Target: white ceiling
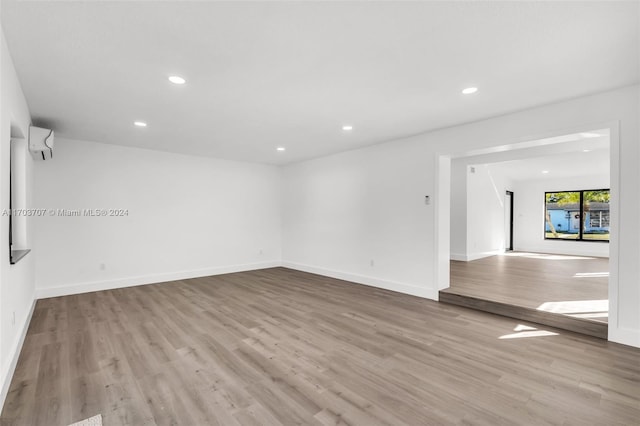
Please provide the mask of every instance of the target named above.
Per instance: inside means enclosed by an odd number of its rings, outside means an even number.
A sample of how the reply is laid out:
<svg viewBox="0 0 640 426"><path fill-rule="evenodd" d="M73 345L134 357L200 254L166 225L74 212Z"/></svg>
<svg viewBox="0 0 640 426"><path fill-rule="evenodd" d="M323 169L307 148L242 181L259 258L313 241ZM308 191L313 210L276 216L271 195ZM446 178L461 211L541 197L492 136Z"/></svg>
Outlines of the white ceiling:
<svg viewBox="0 0 640 426"><path fill-rule="evenodd" d="M190 2L58 2L2 0L2 25L35 123L55 128L56 136L239 160L279 164L311 158L582 95L636 83L640 80L639 7L638 2ZM177 87L166 80L173 73L186 77L187 85ZM467 86L479 86L478 94L466 96L459 92ZM133 120L148 121L148 128L134 128ZM340 129L343 124L353 124L354 130L347 134ZM276 152L276 146L286 146L286 152Z"/></svg>
<svg viewBox="0 0 640 426"><path fill-rule="evenodd" d="M569 152L546 156L489 164L492 174L507 177L513 181L550 180L565 178L599 175L608 175L610 171L609 158L609 149L605 148L586 152ZM545 174L541 171L549 172Z"/></svg>
<svg viewBox="0 0 640 426"><path fill-rule="evenodd" d="M524 149L519 149L477 156L463 157L452 161L468 165L488 165L493 176L506 178L513 181L553 180L566 178L610 175L610 138L608 130L601 129L592 131L539 140L537 145Z"/></svg>

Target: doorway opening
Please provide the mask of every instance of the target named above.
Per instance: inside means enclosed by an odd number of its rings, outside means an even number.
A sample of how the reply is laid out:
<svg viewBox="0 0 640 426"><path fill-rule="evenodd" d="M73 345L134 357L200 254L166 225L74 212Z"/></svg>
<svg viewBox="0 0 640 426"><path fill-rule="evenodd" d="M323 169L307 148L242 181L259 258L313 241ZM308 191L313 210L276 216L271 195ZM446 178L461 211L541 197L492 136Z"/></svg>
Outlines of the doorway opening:
<svg viewBox="0 0 640 426"><path fill-rule="evenodd" d="M514 195L513 191L505 190L505 200L504 204L505 210L504 218L505 226L505 251L513 251L513 219L514 199Z"/></svg>
<svg viewBox="0 0 640 426"><path fill-rule="evenodd" d="M485 154L455 157L451 162L450 241L450 286L440 291L439 300L604 338L608 335L609 283L610 163L610 129L602 128L534 141L524 148ZM575 210L582 213L572 215L577 225L564 227L566 221L556 220L558 215ZM558 222L553 235L563 235L557 238L549 237L549 217ZM571 197L575 192L581 194L578 202ZM575 234L582 236L579 240L571 237Z"/></svg>

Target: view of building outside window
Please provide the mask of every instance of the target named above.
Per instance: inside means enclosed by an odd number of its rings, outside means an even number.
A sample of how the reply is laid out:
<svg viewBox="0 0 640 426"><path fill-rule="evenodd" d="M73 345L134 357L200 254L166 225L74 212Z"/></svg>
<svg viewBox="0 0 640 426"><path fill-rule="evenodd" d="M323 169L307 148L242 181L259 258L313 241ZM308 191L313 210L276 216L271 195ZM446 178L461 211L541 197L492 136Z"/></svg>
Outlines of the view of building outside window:
<svg viewBox="0 0 640 426"><path fill-rule="evenodd" d="M544 225L545 239L599 241L609 241L610 211L610 193L609 189L596 190L545 192L545 212Z"/></svg>

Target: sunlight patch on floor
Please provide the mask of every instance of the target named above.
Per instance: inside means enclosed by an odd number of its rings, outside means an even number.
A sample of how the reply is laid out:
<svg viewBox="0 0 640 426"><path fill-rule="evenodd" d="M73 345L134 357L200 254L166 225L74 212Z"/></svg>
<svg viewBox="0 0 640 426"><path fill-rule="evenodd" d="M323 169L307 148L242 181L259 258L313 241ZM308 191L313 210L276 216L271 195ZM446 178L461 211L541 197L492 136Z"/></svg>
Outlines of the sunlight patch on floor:
<svg viewBox="0 0 640 426"><path fill-rule="evenodd" d="M513 257L522 257L535 259L554 260L591 260L595 259L594 257L578 256L560 255L537 253L519 252L506 252L501 255Z"/></svg>
<svg viewBox="0 0 640 426"><path fill-rule="evenodd" d="M609 272L586 272L584 273L577 273L572 277L577 278L594 278L609 277Z"/></svg>
<svg viewBox="0 0 640 426"><path fill-rule="evenodd" d="M507 334L497 338L501 340L523 338L538 337L555 336L560 334L558 333L552 332L545 330L540 330L534 327L518 324L514 329L515 333Z"/></svg>
<svg viewBox="0 0 640 426"><path fill-rule="evenodd" d="M563 314L580 314L599 313L608 312L609 308L609 301L605 299L603 300L592 300L570 301L546 302L538 306L537 310L542 311Z"/></svg>
<svg viewBox="0 0 640 426"><path fill-rule="evenodd" d="M534 327L528 326L522 324L518 324L514 329L514 331L523 331L538 330Z"/></svg>
<svg viewBox="0 0 640 426"><path fill-rule="evenodd" d="M607 318L608 318L608 312L593 312L591 313L585 313L567 314L568 316L576 318L590 319Z"/></svg>

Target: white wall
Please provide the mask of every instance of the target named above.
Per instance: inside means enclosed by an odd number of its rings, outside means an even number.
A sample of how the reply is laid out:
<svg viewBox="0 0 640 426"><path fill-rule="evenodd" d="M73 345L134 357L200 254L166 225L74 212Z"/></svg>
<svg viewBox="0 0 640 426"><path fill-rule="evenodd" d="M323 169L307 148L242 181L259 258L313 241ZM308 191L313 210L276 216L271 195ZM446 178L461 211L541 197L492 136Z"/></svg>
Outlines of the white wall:
<svg viewBox="0 0 640 426"><path fill-rule="evenodd" d="M466 261L467 260L467 184L468 166L465 161L455 160L451 162L451 174L450 221L450 253L451 259L455 260Z"/></svg>
<svg viewBox="0 0 640 426"><path fill-rule="evenodd" d="M384 144L292 165L284 167L283 256L285 266L433 298L437 297L437 288L426 285L425 278L430 273L435 256L432 239L434 214L433 205L426 205L424 196L434 197L433 173L435 157L416 154L415 147L402 142Z"/></svg>
<svg viewBox="0 0 640 426"><path fill-rule="evenodd" d="M512 190L511 181L500 174L492 173L491 166L487 164L467 165L466 159L452 161L451 212L451 258L455 260L469 261L493 255L505 251L505 215L504 204L506 190Z"/></svg>
<svg viewBox="0 0 640 426"><path fill-rule="evenodd" d="M0 384L0 405L4 401L31 315L34 302L34 252L30 253L15 265L10 265L8 240L9 216L2 214L0 218ZM9 209L10 189L9 185L10 155L10 146L11 134L27 136L31 119L26 101L22 92L4 36L0 29L0 91L1 95L0 108L0 209ZM26 155L25 162L26 192L25 208L31 206L33 194L32 189L32 161L30 156ZM33 249L33 222L27 218L26 225L26 246ZM21 144L24 149L27 144Z"/></svg>
<svg viewBox="0 0 640 426"><path fill-rule="evenodd" d="M581 177L546 180L522 181L517 182L515 186L514 202L515 218L514 222L515 250L524 251L605 257L609 257L609 244L600 242L561 241L545 240L543 231L544 223L544 193L549 192L567 190L583 190L605 188L609 188L610 184L609 175L594 175Z"/></svg>
<svg viewBox="0 0 640 426"><path fill-rule="evenodd" d="M505 216L504 205L506 189L511 189L511 184L509 180L492 172L489 164L472 165L476 173L468 173L467 196L467 245L468 249L467 256L468 260L478 259L504 251L505 247Z"/></svg>
<svg viewBox="0 0 640 426"><path fill-rule="evenodd" d="M612 175L619 179L619 185L612 180L612 197L620 204L612 204L612 226L624 230L612 236L612 266L610 292L611 307L610 340L640 346L640 284L638 280L640 260L638 145L639 85L545 106L370 147L295 164L284 167L284 205L283 264L292 267L434 298L448 275L443 271L449 257L449 246L441 241L449 241L449 194L441 184L449 175L449 169L441 174L442 157L451 156L480 155L538 139L593 129L610 127L612 131ZM425 205L423 196L436 194L431 205Z"/></svg>
<svg viewBox="0 0 640 426"><path fill-rule="evenodd" d="M128 217L66 217L45 215L36 219L38 257L36 267L37 297L43 297L238 271L280 265L281 254L280 171L274 166L227 161L89 142L57 139L53 161L37 162L35 169L37 207L45 209L127 209Z"/></svg>

